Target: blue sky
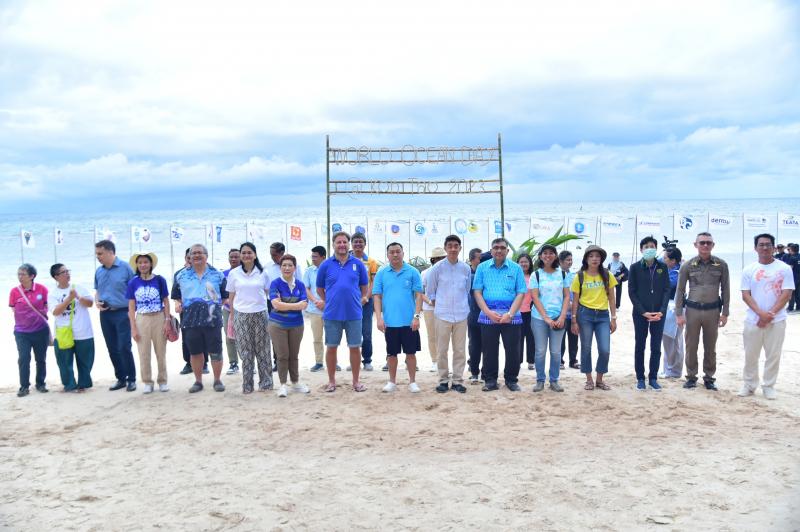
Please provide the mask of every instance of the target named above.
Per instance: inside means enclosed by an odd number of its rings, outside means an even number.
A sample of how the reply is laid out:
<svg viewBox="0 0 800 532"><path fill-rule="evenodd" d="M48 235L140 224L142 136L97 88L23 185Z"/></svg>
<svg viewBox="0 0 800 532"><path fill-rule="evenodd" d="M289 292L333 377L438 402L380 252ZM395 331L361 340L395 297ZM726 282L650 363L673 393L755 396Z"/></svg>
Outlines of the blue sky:
<svg viewBox="0 0 800 532"><path fill-rule="evenodd" d="M234 7L208 2L6 2L0 6L0 183L0 212L30 211L32 203L41 209L93 211L203 206L212 198L217 206L304 205L324 203L324 136L330 133L333 146L490 145L503 133L504 175L508 199L567 200L583 189L583 199L732 198L797 196L800 158L800 11L796 3L763 1L653 2L405 2L403 12L391 4L370 2L236 2ZM337 168L337 176L492 176L494 167Z"/></svg>

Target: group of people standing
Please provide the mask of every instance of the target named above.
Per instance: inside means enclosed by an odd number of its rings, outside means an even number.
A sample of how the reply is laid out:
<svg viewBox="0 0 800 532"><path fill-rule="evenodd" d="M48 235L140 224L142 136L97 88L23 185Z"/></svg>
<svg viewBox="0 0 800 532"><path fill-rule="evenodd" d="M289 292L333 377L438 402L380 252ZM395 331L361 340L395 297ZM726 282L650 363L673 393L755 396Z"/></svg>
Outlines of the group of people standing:
<svg viewBox="0 0 800 532"><path fill-rule="evenodd" d="M95 294L71 282L70 271L61 263L49 269L57 285L51 291L35 281L36 269L26 263L18 269L19 286L12 289L9 303L15 314L15 335L19 354L20 396L28 395L31 351L36 359L36 390L47 392L45 357L51 334L47 314L55 315L55 354L65 392L89 389L95 347L88 308L96 305L116 380L109 390L136 390L137 377L131 342L136 341L144 393L167 392L166 343L181 337L186 365L182 372L195 375L189 393L201 392L210 361L214 390L222 392L223 333L229 360L228 376L241 372L243 394L255 391L254 373L258 371L258 391L273 390L273 370L279 377L278 397L310 391L300 380L298 357L307 319L312 331L315 360L311 372L327 369L326 393L337 390L338 346L346 335L353 391L366 391L359 372L372 370L372 316L386 340L386 394L397 390L398 356L404 355L410 393L422 391L416 382L421 322L425 322L433 371L438 371L437 393L466 393L465 371L469 371L469 382L488 392L500 389L499 351L501 339L505 354L502 383L511 391L520 391L519 374L523 362L537 374L533 392L564 390L559 381L566 350L569 365L586 375L584 390L611 389L604 377L608 370L612 334L616 331L621 282L627 281L635 335L634 362L637 388L658 390L663 347L663 375L669 378L681 376L685 348L686 388L697 387L699 342L703 341L703 382L706 389L715 390L716 338L729 316L730 284L727 263L712 254L714 242L709 232L699 233L694 243L698 255L684 262L679 248L667 247L660 256L656 239L646 236L640 243L641 259L627 269L615 259L606 269L607 251L592 244L584 250L578 272L572 272L572 254L544 244L534 258L526 253L511 261L509 242L497 237L488 252L470 249L467 262L461 262L462 242L457 235L448 235L423 274L405 261L403 245L394 241L386 247L387 264L382 267L365 253L366 236L339 231L332 235L333 255L328 259L325 247L315 246L305 273L280 242L270 246L270 266L262 266L254 244L247 242L229 252L230 269L221 271L208 264L208 250L199 243L186 250L186 265L174 274L171 293L163 276L153 273L159 261L154 253L136 253L127 263L117 257L114 243L105 239L96 244ZM762 233L753 241L759 260L743 271L741 291L748 310L744 331L745 359L741 395L749 395L759 386L758 361L762 349L766 355L762 390L772 399L785 331L786 305L796 287L791 268L774 257L774 237ZM157 375L153 381L151 353L156 355ZM648 336L650 341L649 357L645 365ZM594 365L592 344L597 343Z"/></svg>

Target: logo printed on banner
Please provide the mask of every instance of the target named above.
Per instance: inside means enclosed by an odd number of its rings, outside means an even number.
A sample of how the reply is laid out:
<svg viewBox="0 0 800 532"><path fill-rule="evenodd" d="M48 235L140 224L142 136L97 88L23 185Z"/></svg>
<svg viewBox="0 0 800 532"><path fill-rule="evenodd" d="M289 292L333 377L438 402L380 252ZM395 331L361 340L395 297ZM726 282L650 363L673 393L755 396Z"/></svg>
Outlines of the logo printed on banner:
<svg viewBox="0 0 800 532"><path fill-rule="evenodd" d="M384 233L385 231L385 226L383 222L381 221L375 221L375 223L373 227L373 232L376 233Z"/></svg>
<svg viewBox="0 0 800 532"><path fill-rule="evenodd" d="M502 234L503 225L501 221L497 220L494 220L494 233L497 235ZM506 224L509 226L507 230L510 231L510 224Z"/></svg>
<svg viewBox="0 0 800 532"><path fill-rule="evenodd" d="M478 232L479 231L479 227L477 223L473 221L470 221L468 227L468 231L473 234Z"/></svg>
<svg viewBox="0 0 800 532"><path fill-rule="evenodd" d="M392 224L391 227L391 233L394 235L396 235L400 234L400 226L395 224Z"/></svg>
<svg viewBox="0 0 800 532"><path fill-rule="evenodd" d="M431 235L436 235L440 234L440 230L436 222L433 222L431 228Z"/></svg>
<svg viewBox="0 0 800 532"><path fill-rule="evenodd" d="M334 223L333 225L332 223L332 230L333 232L337 232L342 231L342 225L338 223Z"/></svg>
<svg viewBox="0 0 800 532"><path fill-rule="evenodd" d="M554 229L552 223L542 220L537 220L533 219L531 223L532 230L537 231L541 231L550 232Z"/></svg>
<svg viewBox="0 0 800 532"><path fill-rule="evenodd" d="M179 227L172 226L170 229L170 237L173 242L181 242L183 238L184 234L183 228Z"/></svg>
<svg viewBox="0 0 800 532"><path fill-rule="evenodd" d="M576 234L580 234L584 233L585 229L585 225L583 223L579 222L575 222L574 225L574 230Z"/></svg>
<svg viewBox="0 0 800 532"><path fill-rule="evenodd" d="M457 219L454 223L454 227L456 232L463 235L467 232L467 222L463 219Z"/></svg>
<svg viewBox="0 0 800 532"><path fill-rule="evenodd" d="M781 226L785 228L800 228L800 219L793 215L781 215Z"/></svg>
<svg viewBox="0 0 800 532"><path fill-rule="evenodd" d="M301 227L297 226L290 226L290 238L291 240L300 241L302 240L302 231Z"/></svg>
<svg viewBox="0 0 800 532"><path fill-rule="evenodd" d="M679 227L683 230L689 230L694 224L693 225L693 220L691 217L687 216L682 216L680 219L679 223Z"/></svg>
<svg viewBox="0 0 800 532"><path fill-rule="evenodd" d="M21 237L24 247L29 248L35 248L35 240L32 232L25 230L21 230Z"/></svg>
<svg viewBox="0 0 800 532"><path fill-rule="evenodd" d="M359 233L366 234L366 230L365 227L358 225L356 225L354 233Z"/></svg>
<svg viewBox="0 0 800 532"><path fill-rule="evenodd" d="M768 225L768 221L767 217L759 215L745 215L745 225L749 228L766 228Z"/></svg>
<svg viewBox="0 0 800 532"><path fill-rule="evenodd" d="M727 226L731 225L732 221L730 219L723 217L710 217L709 222L713 225L723 226Z"/></svg>
<svg viewBox="0 0 800 532"><path fill-rule="evenodd" d="M151 233L149 229L145 227L146 228L142 228L141 233L141 239L142 243L149 243L151 239Z"/></svg>
<svg viewBox="0 0 800 532"><path fill-rule="evenodd" d="M58 228L54 228L54 240L55 244L60 246L64 244L64 235L62 229Z"/></svg>
<svg viewBox="0 0 800 532"><path fill-rule="evenodd" d="M414 227L414 231L416 234L420 236L424 236L426 232L426 229L423 223L417 222Z"/></svg>

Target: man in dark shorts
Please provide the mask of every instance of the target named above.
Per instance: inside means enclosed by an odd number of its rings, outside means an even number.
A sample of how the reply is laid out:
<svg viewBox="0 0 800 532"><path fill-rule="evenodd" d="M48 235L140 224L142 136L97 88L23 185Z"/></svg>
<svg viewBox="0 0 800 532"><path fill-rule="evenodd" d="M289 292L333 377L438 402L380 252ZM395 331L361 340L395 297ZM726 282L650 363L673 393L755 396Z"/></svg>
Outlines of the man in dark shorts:
<svg viewBox="0 0 800 532"><path fill-rule="evenodd" d="M220 392L226 390L220 379L222 368L222 305L228 297L225 277L222 272L207 264L208 254L206 247L201 244L195 244L190 249L191 267L180 271L176 276L172 297L176 302L176 311L182 314L182 329L190 355L191 366L195 377L195 382L189 390L190 394L203 390L202 377L204 352L208 352L214 376L214 390Z"/></svg>
<svg viewBox="0 0 800 532"><path fill-rule="evenodd" d="M403 261L404 254L402 244L393 241L387 247L387 256L390 263L378 271L373 284L374 307L378 329L385 334L389 372L389 382L383 387L383 392L390 393L396 391L397 357L401 351L406 355L406 364L409 375L409 392L420 393L420 388L415 381L416 367L416 353L422 348L419 333L420 314L422 303L422 281L418 270Z"/></svg>

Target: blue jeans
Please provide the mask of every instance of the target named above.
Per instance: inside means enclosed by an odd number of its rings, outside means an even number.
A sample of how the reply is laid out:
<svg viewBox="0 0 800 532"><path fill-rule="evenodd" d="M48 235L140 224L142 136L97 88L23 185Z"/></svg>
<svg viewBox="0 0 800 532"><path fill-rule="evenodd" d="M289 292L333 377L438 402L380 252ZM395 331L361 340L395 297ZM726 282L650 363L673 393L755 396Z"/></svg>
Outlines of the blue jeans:
<svg viewBox="0 0 800 532"><path fill-rule="evenodd" d="M117 380L130 383L136 381L136 369L132 352L131 331L127 310L111 310L100 312L100 320L101 328Z"/></svg>
<svg viewBox="0 0 800 532"><path fill-rule="evenodd" d="M610 351L610 318L608 310L595 310L579 305L577 319L579 327L581 350L581 373L588 374L592 372L592 336L597 339L598 357L595 371L599 374L607 374Z"/></svg>
<svg viewBox="0 0 800 532"><path fill-rule="evenodd" d="M92 381L90 373L93 365L95 351L93 338L79 340L75 340L75 344L72 348L66 349L61 349L58 345L57 339L54 343L55 356L59 369L62 383L66 391L72 390L77 388L83 389L92 387ZM73 359L78 371L78 378L76 383L73 368Z"/></svg>
<svg viewBox="0 0 800 532"><path fill-rule="evenodd" d="M18 351L18 362L20 386L27 389L30 385L30 373L31 351L33 351L36 365L36 373L35 382L36 386L41 386L45 385L46 373L46 356L50 335L49 325L37 331L31 332L14 332L15 339Z"/></svg>
<svg viewBox="0 0 800 532"><path fill-rule="evenodd" d="M535 363L537 378L537 382L545 382L545 362L547 347L549 342L550 353L549 382L559 381L561 356L561 342L566 329L554 329L547 325L545 321L534 317L531 320L531 327L535 340Z"/></svg>
<svg viewBox="0 0 800 532"><path fill-rule="evenodd" d="M371 364L373 351L372 346L372 319L374 312L374 304L373 299L371 296L368 301L362 307L362 342L361 346L362 350L362 356L363 364Z"/></svg>

